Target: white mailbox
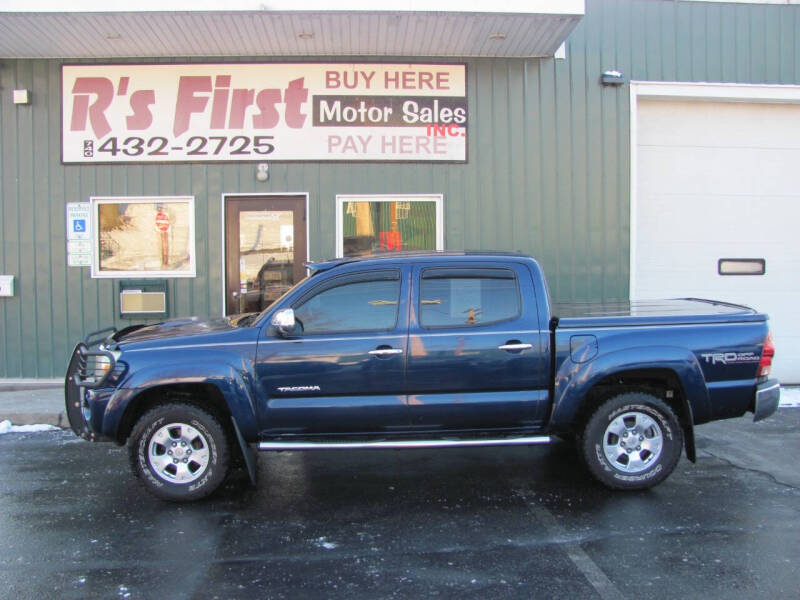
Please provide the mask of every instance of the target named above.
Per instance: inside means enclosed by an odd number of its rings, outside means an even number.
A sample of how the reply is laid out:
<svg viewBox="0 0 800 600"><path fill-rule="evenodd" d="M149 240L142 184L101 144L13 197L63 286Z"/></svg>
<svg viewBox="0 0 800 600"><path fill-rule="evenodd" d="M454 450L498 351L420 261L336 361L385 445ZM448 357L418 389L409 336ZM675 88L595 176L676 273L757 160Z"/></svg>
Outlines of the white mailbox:
<svg viewBox="0 0 800 600"><path fill-rule="evenodd" d="M0 275L0 297L10 297L14 295L14 275Z"/></svg>

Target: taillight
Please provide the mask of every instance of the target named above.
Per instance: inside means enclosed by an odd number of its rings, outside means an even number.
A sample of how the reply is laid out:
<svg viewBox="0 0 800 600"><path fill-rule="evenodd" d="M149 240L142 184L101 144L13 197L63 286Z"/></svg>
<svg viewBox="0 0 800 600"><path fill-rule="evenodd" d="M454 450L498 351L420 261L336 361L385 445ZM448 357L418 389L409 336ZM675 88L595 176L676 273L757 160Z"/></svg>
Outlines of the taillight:
<svg viewBox="0 0 800 600"><path fill-rule="evenodd" d="M764 377L769 375L773 358L775 353L775 348L771 331L769 332L765 341L758 370L758 377Z"/></svg>

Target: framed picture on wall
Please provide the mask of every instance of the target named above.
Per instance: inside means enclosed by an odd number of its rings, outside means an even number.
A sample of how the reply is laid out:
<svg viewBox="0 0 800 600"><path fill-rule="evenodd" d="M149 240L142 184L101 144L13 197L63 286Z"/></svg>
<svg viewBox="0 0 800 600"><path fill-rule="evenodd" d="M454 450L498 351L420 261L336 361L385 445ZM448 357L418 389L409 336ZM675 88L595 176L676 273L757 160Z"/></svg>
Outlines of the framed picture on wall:
<svg viewBox="0 0 800 600"><path fill-rule="evenodd" d="M195 277L196 271L194 197L187 196L92 197L90 201L91 207L93 252L91 270L92 278Z"/></svg>

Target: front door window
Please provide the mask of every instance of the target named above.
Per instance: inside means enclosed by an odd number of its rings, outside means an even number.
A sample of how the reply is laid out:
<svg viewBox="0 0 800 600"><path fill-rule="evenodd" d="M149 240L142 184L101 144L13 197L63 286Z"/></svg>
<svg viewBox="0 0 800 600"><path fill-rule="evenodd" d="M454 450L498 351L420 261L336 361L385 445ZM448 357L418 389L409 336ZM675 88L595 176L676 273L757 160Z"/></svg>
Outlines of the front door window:
<svg viewBox="0 0 800 600"><path fill-rule="evenodd" d="M296 319L304 335L361 332L380 332L394 330L397 319L400 288L400 277L397 271L374 272L369 280L344 281L337 285L335 281L323 290L295 308Z"/></svg>

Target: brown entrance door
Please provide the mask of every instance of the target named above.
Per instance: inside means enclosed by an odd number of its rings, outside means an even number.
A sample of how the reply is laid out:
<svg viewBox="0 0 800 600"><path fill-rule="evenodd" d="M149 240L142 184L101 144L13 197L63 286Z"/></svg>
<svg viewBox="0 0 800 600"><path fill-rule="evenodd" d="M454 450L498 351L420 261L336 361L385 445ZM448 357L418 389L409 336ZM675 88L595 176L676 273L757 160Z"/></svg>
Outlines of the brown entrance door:
<svg viewBox="0 0 800 600"><path fill-rule="evenodd" d="M307 260L306 219L306 209L305 196L253 196L226 197L225 208L225 236L226 258L225 289L225 314L229 315L263 310L284 292L306 275L304 264Z"/></svg>

